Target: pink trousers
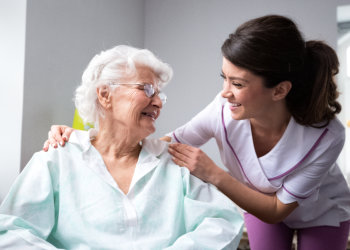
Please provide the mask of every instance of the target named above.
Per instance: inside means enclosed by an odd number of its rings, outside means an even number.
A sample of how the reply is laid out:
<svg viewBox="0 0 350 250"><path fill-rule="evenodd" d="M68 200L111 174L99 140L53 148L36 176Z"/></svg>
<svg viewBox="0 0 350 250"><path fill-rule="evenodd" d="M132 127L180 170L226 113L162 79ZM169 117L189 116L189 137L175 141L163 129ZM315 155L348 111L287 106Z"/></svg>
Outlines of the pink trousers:
<svg viewBox="0 0 350 250"><path fill-rule="evenodd" d="M298 229L289 228L285 223L271 224L263 222L251 214L245 213L244 215L245 223L247 230L249 242L251 250L291 250L293 237L295 230L297 235L297 250L346 250L347 243L349 235L350 221L342 222L339 227L327 226L321 226Z"/></svg>

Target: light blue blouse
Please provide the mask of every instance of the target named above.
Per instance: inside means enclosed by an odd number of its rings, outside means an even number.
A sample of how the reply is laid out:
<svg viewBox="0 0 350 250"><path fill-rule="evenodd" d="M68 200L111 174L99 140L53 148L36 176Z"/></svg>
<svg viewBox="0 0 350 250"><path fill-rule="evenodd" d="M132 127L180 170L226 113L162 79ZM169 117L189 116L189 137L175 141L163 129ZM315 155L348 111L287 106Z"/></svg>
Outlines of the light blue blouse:
<svg viewBox="0 0 350 250"><path fill-rule="evenodd" d="M77 131L72 134L69 144L64 147L35 154L15 182L0 208L0 249L153 249L236 249L241 237L243 221L234 204L213 186L204 182L189 174L188 170L175 165L167 152L167 144L158 140L144 140L139 158L128 193L124 194L109 173L99 153L90 143L90 136L87 132Z"/></svg>

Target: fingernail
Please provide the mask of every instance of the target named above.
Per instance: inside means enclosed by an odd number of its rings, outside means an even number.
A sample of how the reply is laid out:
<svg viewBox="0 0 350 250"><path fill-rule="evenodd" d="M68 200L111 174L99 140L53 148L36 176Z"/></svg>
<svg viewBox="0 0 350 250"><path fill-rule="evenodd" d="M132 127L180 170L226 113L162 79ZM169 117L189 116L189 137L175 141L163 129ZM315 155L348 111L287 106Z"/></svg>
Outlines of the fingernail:
<svg viewBox="0 0 350 250"><path fill-rule="evenodd" d="M59 142L60 146L63 146L64 142L65 141L61 141Z"/></svg>

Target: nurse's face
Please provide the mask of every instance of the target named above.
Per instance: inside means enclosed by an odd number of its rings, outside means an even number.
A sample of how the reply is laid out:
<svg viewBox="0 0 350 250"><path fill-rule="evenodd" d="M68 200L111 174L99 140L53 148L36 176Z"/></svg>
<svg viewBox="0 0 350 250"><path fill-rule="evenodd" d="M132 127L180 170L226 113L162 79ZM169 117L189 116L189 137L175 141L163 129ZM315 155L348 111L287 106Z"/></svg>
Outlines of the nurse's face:
<svg viewBox="0 0 350 250"><path fill-rule="evenodd" d="M238 67L225 58L223 58L222 71L222 76L224 80L223 89L221 95L226 98L230 105L231 115L234 120L251 119L257 119L266 117L272 104L273 104L272 97L273 89L266 88L263 83L263 78L254 74L248 70Z"/></svg>

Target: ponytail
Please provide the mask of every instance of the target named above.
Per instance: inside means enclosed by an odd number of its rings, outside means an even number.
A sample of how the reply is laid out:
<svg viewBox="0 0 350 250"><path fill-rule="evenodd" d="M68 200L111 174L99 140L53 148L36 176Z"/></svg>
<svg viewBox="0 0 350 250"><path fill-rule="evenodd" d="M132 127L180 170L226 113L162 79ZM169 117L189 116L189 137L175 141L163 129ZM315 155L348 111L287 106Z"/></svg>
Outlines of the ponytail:
<svg viewBox="0 0 350 250"><path fill-rule="evenodd" d="M300 124L320 128L327 126L330 121L335 118L335 115L341 111L341 106L337 100L336 100L339 94L334 78L334 76L338 73L339 63L336 53L332 48L323 42L319 41L309 41L305 44L306 46L303 75L302 79L296 80L293 85L292 91L288 94L286 99L288 108L295 119ZM303 80L303 84L300 84L299 80Z"/></svg>

